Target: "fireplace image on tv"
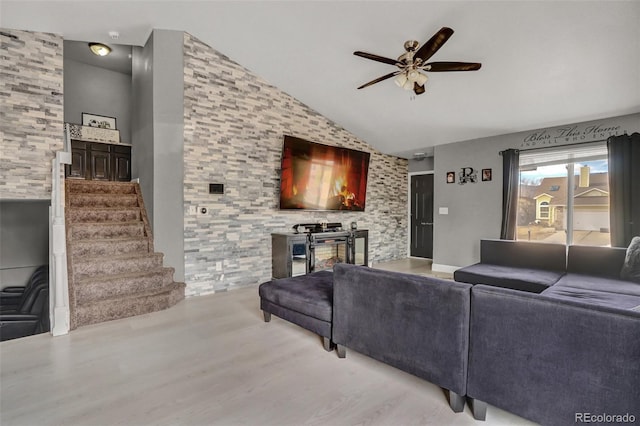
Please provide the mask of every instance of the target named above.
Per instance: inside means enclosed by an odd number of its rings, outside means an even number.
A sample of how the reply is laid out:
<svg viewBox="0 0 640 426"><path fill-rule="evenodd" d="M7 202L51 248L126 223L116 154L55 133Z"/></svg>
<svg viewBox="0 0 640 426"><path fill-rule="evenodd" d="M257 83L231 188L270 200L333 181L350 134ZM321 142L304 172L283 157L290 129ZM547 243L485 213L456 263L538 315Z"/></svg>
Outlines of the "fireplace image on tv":
<svg viewBox="0 0 640 426"><path fill-rule="evenodd" d="M285 135L284 139L281 170L280 209L337 210L364 211L366 202L366 195L367 177L370 154L365 152L320 144Z"/></svg>

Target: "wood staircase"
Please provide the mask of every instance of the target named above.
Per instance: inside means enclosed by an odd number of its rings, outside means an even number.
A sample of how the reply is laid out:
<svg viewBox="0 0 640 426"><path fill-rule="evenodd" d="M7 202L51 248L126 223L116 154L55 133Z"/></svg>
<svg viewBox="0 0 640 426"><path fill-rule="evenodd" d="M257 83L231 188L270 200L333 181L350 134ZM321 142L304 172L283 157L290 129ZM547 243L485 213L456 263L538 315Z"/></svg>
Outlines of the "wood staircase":
<svg viewBox="0 0 640 426"><path fill-rule="evenodd" d="M153 312L171 307L184 298L185 284L173 282L174 268L163 266L163 254L154 252L153 239L139 185L128 182L108 182L66 179L65 199L70 316L72 329L85 325Z"/></svg>

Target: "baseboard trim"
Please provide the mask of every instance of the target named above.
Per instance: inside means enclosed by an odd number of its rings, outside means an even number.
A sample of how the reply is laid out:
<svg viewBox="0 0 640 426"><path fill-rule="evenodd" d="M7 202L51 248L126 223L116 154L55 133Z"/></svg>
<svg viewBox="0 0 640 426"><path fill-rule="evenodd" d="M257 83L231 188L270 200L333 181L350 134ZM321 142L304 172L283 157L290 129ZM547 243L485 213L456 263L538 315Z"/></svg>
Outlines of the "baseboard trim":
<svg viewBox="0 0 640 426"><path fill-rule="evenodd" d="M461 267L448 265L432 263L432 271L435 272L449 273L452 274L458 269Z"/></svg>

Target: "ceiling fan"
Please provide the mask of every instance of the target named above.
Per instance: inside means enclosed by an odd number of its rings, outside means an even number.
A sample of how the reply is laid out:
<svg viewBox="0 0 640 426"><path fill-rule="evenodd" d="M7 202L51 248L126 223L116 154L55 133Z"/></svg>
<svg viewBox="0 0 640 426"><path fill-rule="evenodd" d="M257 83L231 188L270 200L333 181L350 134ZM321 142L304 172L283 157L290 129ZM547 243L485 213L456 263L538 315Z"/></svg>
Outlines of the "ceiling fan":
<svg viewBox="0 0 640 426"><path fill-rule="evenodd" d="M451 28L443 27L435 35L420 47L416 40L409 40L404 43L405 52L396 60L356 50L353 55L396 66L397 70L373 80L359 87L361 89L393 77L397 85L407 90L413 90L417 96L425 92L425 84L428 77L420 71L434 72L457 71L474 71L481 68L481 63L457 62L427 62L442 46L451 36L454 32Z"/></svg>

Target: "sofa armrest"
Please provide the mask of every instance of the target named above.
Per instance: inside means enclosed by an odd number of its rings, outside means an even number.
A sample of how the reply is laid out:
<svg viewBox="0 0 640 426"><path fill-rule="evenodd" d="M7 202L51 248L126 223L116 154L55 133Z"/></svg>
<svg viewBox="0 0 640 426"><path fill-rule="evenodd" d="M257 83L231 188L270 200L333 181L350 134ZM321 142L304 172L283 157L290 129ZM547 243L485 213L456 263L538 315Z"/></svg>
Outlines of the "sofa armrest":
<svg viewBox="0 0 640 426"><path fill-rule="evenodd" d="M333 340L337 345L342 345L429 381L460 395L465 395L468 346L469 309L471 285L415 275L392 272L345 264L336 264L334 270Z"/></svg>
<svg viewBox="0 0 640 426"><path fill-rule="evenodd" d="M541 269L555 271L566 271L566 246L562 244L506 240L484 239L481 242L481 263L485 263L522 268Z"/></svg>
<svg viewBox="0 0 640 426"><path fill-rule="evenodd" d="M479 285L472 289L469 366L467 389L468 396L501 408L542 424L571 424L576 422L576 413L629 413L639 417L640 389L637 385L640 375L640 312L591 305L582 302L560 301L541 295Z"/></svg>
<svg viewBox="0 0 640 426"><path fill-rule="evenodd" d="M24 293L25 287L23 286L10 286L2 289L2 290L0 293L20 293L18 294Z"/></svg>
<svg viewBox="0 0 640 426"><path fill-rule="evenodd" d="M27 314L12 313L10 314L0 314L0 341L4 341L27 336L32 335L37 331L39 323L39 316Z"/></svg>
<svg viewBox="0 0 640 426"><path fill-rule="evenodd" d="M578 274L599 276L617 279L620 279L620 274L626 255L626 249L618 247L607 247L585 246L571 245L568 249L568 261L567 268L568 272Z"/></svg>

